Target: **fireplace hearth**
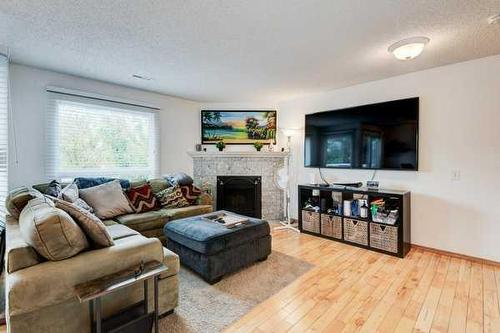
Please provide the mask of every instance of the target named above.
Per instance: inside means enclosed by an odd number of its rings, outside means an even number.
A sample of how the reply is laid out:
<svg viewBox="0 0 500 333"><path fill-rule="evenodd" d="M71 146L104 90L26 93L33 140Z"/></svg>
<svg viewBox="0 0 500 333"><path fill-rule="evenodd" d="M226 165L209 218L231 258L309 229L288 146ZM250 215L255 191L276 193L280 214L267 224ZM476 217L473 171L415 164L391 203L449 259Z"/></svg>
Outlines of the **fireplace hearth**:
<svg viewBox="0 0 500 333"><path fill-rule="evenodd" d="M261 201L262 197L261 190L261 176L217 176L217 197L216 206L217 210L225 210L251 217L260 218L262 217L262 205Z"/></svg>

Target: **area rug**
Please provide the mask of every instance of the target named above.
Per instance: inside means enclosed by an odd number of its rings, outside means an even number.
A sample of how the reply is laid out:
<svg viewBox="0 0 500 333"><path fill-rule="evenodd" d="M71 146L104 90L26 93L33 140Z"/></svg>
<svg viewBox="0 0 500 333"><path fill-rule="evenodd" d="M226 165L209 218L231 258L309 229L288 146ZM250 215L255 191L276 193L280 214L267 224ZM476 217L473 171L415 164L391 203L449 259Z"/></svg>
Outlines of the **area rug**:
<svg viewBox="0 0 500 333"><path fill-rule="evenodd" d="M180 293L179 304L174 313L160 320L159 325L160 333L213 333L220 332L247 313L255 306L281 290L307 271L312 268L311 264L279 252L273 251L266 261L257 263L231 275L224 277L218 284L209 285L193 272L183 267L180 271Z"/></svg>

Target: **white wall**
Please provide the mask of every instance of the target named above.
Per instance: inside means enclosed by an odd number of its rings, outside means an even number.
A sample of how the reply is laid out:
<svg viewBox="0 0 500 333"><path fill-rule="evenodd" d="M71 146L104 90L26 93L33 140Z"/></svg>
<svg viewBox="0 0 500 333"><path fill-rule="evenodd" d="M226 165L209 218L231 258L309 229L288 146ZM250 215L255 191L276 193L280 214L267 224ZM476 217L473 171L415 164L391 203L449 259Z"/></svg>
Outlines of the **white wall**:
<svg viewBox="0 0 500 333"><path fill-rule="evenodd" d="M441 67L350 87L342 89L278 103L279 127L304 128L304 114L415 96L420 97L419 159L419 172L378 171L376 178L384 188L406 189L412 191L412 243L483 258L500 261L500 143L500 55L477 60ZM292 215L297 217L297 205L296 184L308 182L308 174L317 170L303 167L303 136L293 138L294 185L292 183ZM360 170L325 170L324 174L328 181L367 181L373 172ZM461 171L461 181L451 181L451 172L457 169Z"/></svg>
<svg viewBox="0 0 500 333"><path fill-rule="evenodd" d="M9 187L32 184L43 181L47 181L44 170L45 146L45 113L47 97L45 90L49 85L92 92L112 97L117 97L139 101L156 106L160 108L161 151L161 173L166 173L174 171L184 171L192 175L192 160L185 152L194 149L194 144L200 141L199 117L200 104L182 99L106 83L53 72L20 65L12 64L10 68L11 88L11 97L13 116L11 122L15 125L16 141L13 140L13 133L11 125L9 148ZM13 144L17 142L17 150ZM15 151L17 151L17 164L16 160Z"/></svg>

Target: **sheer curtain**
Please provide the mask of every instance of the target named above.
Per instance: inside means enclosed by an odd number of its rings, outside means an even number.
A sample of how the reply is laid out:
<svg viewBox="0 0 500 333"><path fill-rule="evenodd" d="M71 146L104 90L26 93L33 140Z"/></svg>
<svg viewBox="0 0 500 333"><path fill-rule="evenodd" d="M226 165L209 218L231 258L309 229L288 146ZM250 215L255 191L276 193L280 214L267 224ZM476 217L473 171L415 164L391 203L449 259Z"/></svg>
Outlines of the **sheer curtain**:
<svg viewBox="0 0 500 333"><path fill-rule="evenodd" d="M0 211L2 220L5 216L5 200L8 190L8 121L9 99L9 91L8 93L9 85L8 76L9 64L8 57L0 53Z"/></svg>
<svg viewBox="0 0 500 333"><path fill-rule="evenodd" d="M144 178L157 176L159 171L159 135L158 112L150 108L83 96L78 96L72 93L64 93L48 91L47 138L46 173L48 179L56 179L63 180L81 176L85 177L100 176L130 178Z"/></svg>

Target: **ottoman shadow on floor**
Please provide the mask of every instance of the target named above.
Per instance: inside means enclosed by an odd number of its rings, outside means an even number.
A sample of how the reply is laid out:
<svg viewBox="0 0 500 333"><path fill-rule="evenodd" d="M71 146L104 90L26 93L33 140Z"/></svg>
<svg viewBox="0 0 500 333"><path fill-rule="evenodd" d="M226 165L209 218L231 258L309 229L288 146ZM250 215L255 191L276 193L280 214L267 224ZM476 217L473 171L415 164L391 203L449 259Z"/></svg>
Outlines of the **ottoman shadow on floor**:
<svg viewBox="0 0 500 333"><path fill-rule="evenodd" d="M252 218L246 223L230 229L215 222L209 221L203 217L213 215L217 213L229 213L224 211L217 212L173 221L166 224L164 228L164 232L167 239L167 248L179 255L181 263L196 272L206 281L211 284L218 282L224 276L257 261L265 260L271 252L271 238L269 224L263 220Z"/></svg>

